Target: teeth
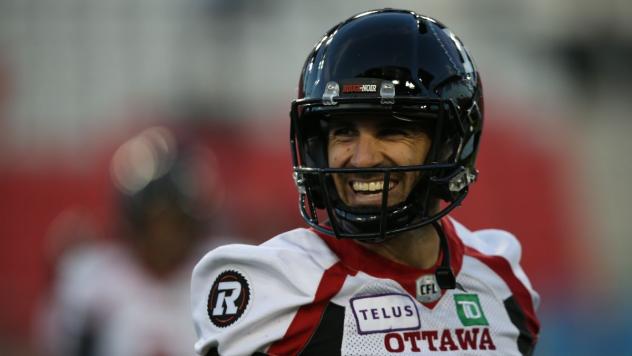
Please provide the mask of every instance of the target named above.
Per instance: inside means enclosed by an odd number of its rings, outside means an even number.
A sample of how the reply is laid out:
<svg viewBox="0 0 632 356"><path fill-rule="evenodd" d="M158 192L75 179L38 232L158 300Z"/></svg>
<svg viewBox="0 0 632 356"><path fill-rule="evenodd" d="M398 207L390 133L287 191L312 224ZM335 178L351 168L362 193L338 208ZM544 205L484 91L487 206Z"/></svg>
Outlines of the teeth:
<svg viewBox="0 0 632 356"><path fill-rule="evenodd" d="M354 191L361 192L371 192L382 191L384 186L384 185L383 181L369 182L362 182L354 181L352 184ZM394 182L389 182L389 189L390 189L394 186Z"/></svg>

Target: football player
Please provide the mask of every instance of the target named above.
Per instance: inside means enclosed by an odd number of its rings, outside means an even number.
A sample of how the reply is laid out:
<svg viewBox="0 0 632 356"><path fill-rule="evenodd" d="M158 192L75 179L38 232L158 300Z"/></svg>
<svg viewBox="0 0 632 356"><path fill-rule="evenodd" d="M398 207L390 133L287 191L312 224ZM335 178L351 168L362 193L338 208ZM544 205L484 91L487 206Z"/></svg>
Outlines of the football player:
<svg viewBox="0 0 632 356"><path fill-rule="evenodd" d="M55 283L42 311L40 346L42 354L71 356L76 355L99 355L176 356L190 354L191 346L195 339L192 334L189 314L190 306L188 289L191 268L199 257L196 253L206 231L207 221L200 211L200 205L209 206L202 199L202 184L211 180L199 173L210 161L197 156L197 151L177 139L173 131L162 126L153 126L145 129L119 147L111 160L111 173L115 196L118 202L116 220L121 235L111 239L92 239L85 236L74 236L75 243L67 247L57 262ZM75 227L68 232L84 233ZM69 223L78 224L76 218Z"/></svg>
<svg viewBox="0 0 632 356"><path fill-rule="evenodd" d="M483 127L484 107L481 79L468 51L454 33L436 20L411 11L384 9L358 14L330 29L309 53L300 76L298 97L291 105L290 139L300 211L308 226L284 233L258 246L233 245L221 247L207 254L196 266L192 280L192 309L198 338L194 348L199 355L240 355L257 354L280 355L352 355L416 353L527 355L533 352L540 326L535 313L539 298L519 264L521 246L515 237L507 232L494 229L472 232L447 215L463 201L477 176L475 162Z"/></svg>

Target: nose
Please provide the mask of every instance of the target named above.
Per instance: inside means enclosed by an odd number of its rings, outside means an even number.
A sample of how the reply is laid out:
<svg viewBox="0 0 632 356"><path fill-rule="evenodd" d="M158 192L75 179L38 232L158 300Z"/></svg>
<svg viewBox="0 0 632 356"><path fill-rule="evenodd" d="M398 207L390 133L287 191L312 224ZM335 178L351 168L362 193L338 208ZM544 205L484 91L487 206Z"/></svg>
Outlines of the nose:
<svg viewBox="0 0 632 356"><path fill-rule="evenodd" d="M365 168L378 166L382 163L383 157L379 149L379 141L375 136L370 133L365 132L361 132L358 137L356 143L353 148L354 149L353 154L350 160L350 166L358 168Z"/></svg>

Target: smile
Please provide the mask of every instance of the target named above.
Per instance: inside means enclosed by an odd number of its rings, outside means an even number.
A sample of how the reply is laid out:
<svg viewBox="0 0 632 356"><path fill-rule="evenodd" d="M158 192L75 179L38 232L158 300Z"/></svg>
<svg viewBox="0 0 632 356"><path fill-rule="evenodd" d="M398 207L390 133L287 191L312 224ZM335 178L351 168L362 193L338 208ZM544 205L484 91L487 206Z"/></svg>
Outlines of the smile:
<svg viewBox="0 0 632 356"><path fill-rule="evenodd" d="M372 194L383 191L384 187L384 182L381 180L377 181L366 182L358 181L353 181L349 182L350 185L354 192L364 194ZM391 190L396 184L392 181L389 182L388 190Z"/></svg>

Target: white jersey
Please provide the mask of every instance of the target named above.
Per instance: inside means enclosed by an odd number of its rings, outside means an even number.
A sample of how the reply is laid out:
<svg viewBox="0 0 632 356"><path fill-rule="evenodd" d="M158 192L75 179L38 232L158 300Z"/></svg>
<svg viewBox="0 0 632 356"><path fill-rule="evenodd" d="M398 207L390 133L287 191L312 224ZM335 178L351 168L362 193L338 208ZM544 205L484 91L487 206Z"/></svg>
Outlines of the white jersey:
<svg viewBox="0 0 632 356"><path fill-rule="evenodd" d="M532 354L540 327L535 312L539 298L519 265L521 247L516 238L507 232L496 230L469 231L453 220L445 218L441 221L449 246L452 267L459 288L451 290L439 290L434 273L440 263L426 270L409 267L386 259L349 240L341 240L306 229L297 229L280 235L258 246L238 245L223 246L208 253L194 269L192 281L192 306L194 322L198 338L194 348L199 355L246 355L257 354L280 355L383 355L387 354L456 355L519 355Z"/></svg>
<svg viewBox="0 0 632 356"><path fill-rule="evenodd" d="M99 244L80 248L64 258L59 268L58 281L46 306L41 328L42 337L41 344L43 354L61 355L128 356L175 356L192 355L191 344L196 342L190 320L190 307L188 290L191 264L184 266L168 278L158 280L150 276L128 250L113 244Z"/></svg>

